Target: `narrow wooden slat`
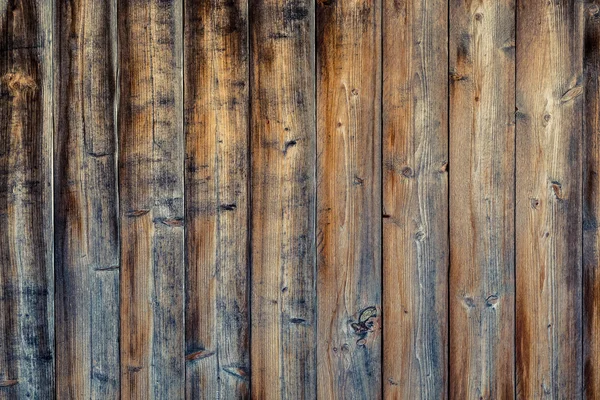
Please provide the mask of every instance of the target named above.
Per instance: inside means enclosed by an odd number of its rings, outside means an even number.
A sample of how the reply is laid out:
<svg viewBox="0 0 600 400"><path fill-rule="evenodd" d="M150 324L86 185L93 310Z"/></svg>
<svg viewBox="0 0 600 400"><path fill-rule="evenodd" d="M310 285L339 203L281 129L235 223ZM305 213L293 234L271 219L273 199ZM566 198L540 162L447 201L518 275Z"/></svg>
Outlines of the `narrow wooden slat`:
<svg viewBox="0 0 600 400"><path fill-rule="evenodd" d="M51 2L30 0L22 1L0 0L0 310L0 398L52 398L54 394L54 322L52 228L52 54L52 23L53 7Z"/></svg>
<svg viewBox="0 0 600 400"><path fill-rule="evenodd" d="M314 2L305 0L254 0L250 6L251 78L251 175L252 205L251 209L252 309L251 361L252 367L252 397L258 399L280 398L285 399L315 398L316 394L315 309L315 168L316 152L315 148L314 31Z"/></svg>
<svg viewBox="0 0 600 400"><path fill-rule="evenodd" d="M375 0L326 1L317 2L317 102L318 160L317 164L318 260L318 398L376 399L381 397L381 212L381 47L380 43L381 1Z"/></svg>
<svg viewBox="0 0 600 400"><path fill-rule="evenodd" d="M118 0L120 83L119 134L120 230L122 243L121 260L121 393L123 399L137 398L174 399L185 396L184 332L184 231L183 227L184 205L183 169L184 165L182 82L182 0Z"/></svg>
<svg viewBox="0 0 600 400"><path fill-rule="evenodd" d="M516 120L516 332L517 397L522 398L579 398L582 392L582 313L581 309L582 183L582 57L583 3L577 0L550 2L542 0L525 1L519 0L517 14L516 69L517 73L516 94L517 111Z"/></svg>
<svg viewBox="0 0 600 400"><path fill-rule="evenodd" d="M115 130L115 60L112 39L115 11L114 2L62 1L57 3L55 23L56 46L55 69L55 181L55 251L56 297L56 398L117 398L119 394L119 256Z"/></svg>
<svg viewBox="0 0 600 400"><path fill-rule="evenodd" d="M584 395L586 399L594 399L600 397L600 366L598 362L600 358L600 237L598 229L598 221L600 217L600 135L600 79L600 0L591 0L586 2L585 8L584 45L584 81L585 95L584 114L585 118L583 147L585 150L583 168L583 274L584 324L583 340L584 374Z"/></svg>
<svg viewBox="0 0 600 400"><path fill-rule="evenodd" d="M186 350L186 397L190 399L236 399L249 397L249 322L247 285L248 217L248 95L247 2L243 0L185 0L185 59L184 63L186 140L186 247L187 251Z"/></svg>
<svg viewBox="0 0 600 400"><path fill-rule="evenodd" d="M384 334L384 393L386 398L416 399L443 398L447 396L447 344L448 192L448 167L447 96L448 92L447 57L447 18L448 2L444 0L427 1L413 0L400 3L392 0L385 0L384 5L383 31L383 218Z"/></svg>
<svg viewBox="0 0 600 400"><path fill-rule="evenodd" d="M515 144L515 5L513 0L469 2L452 0L450 6L450 120L450 255L450 378L450 397L457 399L473 398L502 399L514 398L514 180Z"/></svg>

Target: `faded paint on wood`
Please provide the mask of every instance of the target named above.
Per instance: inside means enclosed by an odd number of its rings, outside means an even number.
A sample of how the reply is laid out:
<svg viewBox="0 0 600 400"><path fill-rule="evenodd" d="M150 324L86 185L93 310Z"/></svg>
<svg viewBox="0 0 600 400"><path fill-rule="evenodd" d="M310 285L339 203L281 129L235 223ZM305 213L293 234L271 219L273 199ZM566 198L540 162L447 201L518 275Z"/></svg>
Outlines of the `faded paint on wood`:
<svg viewBox="0 0 600 400"><path fill-rule="evenodd" d="M318 283L318 339L317 344L318 398L381 398L381 284L381 42L381 2L369 0L321 1L317 4L317 141Z"/></svg>
<svg viewBox="0 0 600 400"><path fill-rule="evenodd" d="M600 397L600 366L598 362L600 358L600 236L598 230L598 221L600 217L600 135L600 77L600 1L593 0L585 3L584 16L585 20L584 33L584 105L583 112L585 120L583 136L583 200L583 283L583 326L584 398L593 399Z"/></svg>
<svg viewBox="0 0 600 400"><path fill-rule="evenodd" d="M517 398L574 398L582 395L582 313L581 309L582 203L582 71L583 2L573 0L556 2L518 0L516 31L516 245L516 364Z"/></svg>
<svg viewBox="0 0 600 400"><path fill-rule="evenodd" d="M384 322L383 382L385 398L442 398L447 396L447 300L448 234L448 138L447 11L448 3L444 0L429 2L418 0L400 2L386 0L384 4L383 41L383 277Z"/></svg>
<svg viewBox="0 0 600 400"><path fill-rule="evenodd" d="M118 0L120 82L119 135L120 229L122 243L121 260L121 398L151 398L164 399L183 398L185 394L184 313L184 231L183 227L184 207L184 154L182 76L182 2L178 0L158 1Z"/></svg>
<svg viewBox="0 0 600 400"><path fill-rule="evenodd" d="M54 332L52 195L52 24L53 2L0 0L0 279L0 398L52 398L54 394Z"/></svg>
<svg viewBox="0 0 600 400"><path fill-rule="evenodd" d="M515 158L515 5L513 0L470 2L452 0L450 6L450 60L449 71L450 93L450 228L450 332L450 397L458 399L465 398L507 399L514 398L514 178Z"/></svg>
<svg viewBox="0 0 600 400"><path fill-rule="evenodd" d="M187 262L186 291L186 362L187 398L225 399L248 398L250 389L248 283L247 279L248 245L248 101L247 2L223 0L213 1L185 0L185 110L186 132L186 240Z"/></svg>
<svg viewBox="0 0 600 400"><path fill-rule="evenodd" d="M115 121L115 46L114 35L116 10L114 2L81 1L62 1L56 9L55 28L55 147L54 167L55 205L56 333L56 397L61 398L117 398L120 390L119 363L119 256Z"/></svg>
<svg viewBox="0 0 600 400"><path fill-rule="evenodd" d="M315 125L314 2L302 0L287 1L269 0L254 0L250 6L251 78L251 174L252 206L251 210L252 332L251 338L252 398L315 398L316 381L315 256Z"/></svg>

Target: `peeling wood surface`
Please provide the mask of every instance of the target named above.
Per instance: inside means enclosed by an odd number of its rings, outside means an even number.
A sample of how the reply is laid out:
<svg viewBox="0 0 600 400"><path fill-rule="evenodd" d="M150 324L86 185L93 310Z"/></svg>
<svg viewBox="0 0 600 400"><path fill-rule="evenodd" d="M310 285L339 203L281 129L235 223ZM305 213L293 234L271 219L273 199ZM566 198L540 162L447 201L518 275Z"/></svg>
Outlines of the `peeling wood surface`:
<svg viewBox="0 0 600 400"><path fill-rule="evenodd" d="M0 0L0 399L185 399L412 399L597 398L600 394L600 239L598 234L600 169L600 3L596 0L402 0Z"/></svg>

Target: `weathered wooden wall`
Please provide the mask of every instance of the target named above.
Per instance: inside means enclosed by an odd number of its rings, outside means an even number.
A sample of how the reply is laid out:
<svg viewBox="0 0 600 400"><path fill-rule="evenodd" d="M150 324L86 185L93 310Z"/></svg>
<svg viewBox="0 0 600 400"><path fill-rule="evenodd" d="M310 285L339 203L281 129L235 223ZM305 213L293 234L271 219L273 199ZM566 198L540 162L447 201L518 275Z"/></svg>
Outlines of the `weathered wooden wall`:
<svg viewBox="0 0 600 400"><path fill-rule="evenodd" d="M421 399L596 398L600 397L600 6L598 0L0 0L0 399L280 399Z"/></svg>

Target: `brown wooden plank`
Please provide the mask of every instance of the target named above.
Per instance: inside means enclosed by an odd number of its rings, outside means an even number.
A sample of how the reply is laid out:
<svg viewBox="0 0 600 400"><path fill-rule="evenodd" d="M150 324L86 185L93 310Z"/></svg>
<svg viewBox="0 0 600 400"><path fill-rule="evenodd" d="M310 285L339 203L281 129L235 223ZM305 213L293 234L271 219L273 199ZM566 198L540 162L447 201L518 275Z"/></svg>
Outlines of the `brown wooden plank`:
<svg viewBox="0 0 600 400"><path fill-rule="evenodd" d="M249 397L249 322L247 285L248 243L248 99L247 2L243 0L185 0L185 59L184 63L186 140L186 245L187 252L186 349L186 398L233 399Z"/></svg>
<svg viewBox="0 0 600 400"><path fill-rule="evenodd" d="M119 256L115 121L115 44L112 39L116 13L114 2L58 1L55 22L56 47L55 68L55 115L56 121L54 174L55 205L56 337L56 397L61 398L117 398L119 394Z"/></svg>
<svg viewBox="0 0 600 400"><path fill-rule="evenodd" d="M346 1L319 1L317 7L317 102L318 160L317 164L318 254L318 398L362 398L375 399L381 397L381 208L381 6L380 0L350 0Z"/></svg>
<svg viewBox="0 0 600 400"><path fill-rule="evenodd" d="M0 0L0 227L0 339L0 398L52 398L54 394L54 323L52 225L52 25L53 6L51 2L30 0Z"/></svg>
<svg viewBox="0 0 600 400"><path fill-rule="evenodd" d="M600 71L600 0L590 0L585 3L584 49L584 85L585 93L584 114L585 122L583 147L585 151L583 165L583 295L584 329L583 333L584 381L584 398L593 399L600 397L600 337L600 237L598 229L598 221L600 217L600 147L600 87L599 75Z"/></svg>
<svg viewBox="0 0 600 400"><path fill-rule="evenodd" d="M450 6L450 192L450 319L450 397L458 399L474 398L497 399L514 398L514 186L515 138L515 4L513 0L469 2L452 0Z"/></svg>
<svg viewBox="0 0 600 400"><path fill-rule="evenodd" d="M182 2L178 0L118 0L120 80L119 137L120 229L122 244L121 269L121 398L147 398L166 399L183 398L185 394L184 333L184 231L183 227L184 205L183 171L184 167L182 72Z"/></svg>
<svg viewBox="0 0 600 400"><path fill-rule="evenodd" d="M582 391L582 313L581 309L582 183L582 59L583 3L576 0L553 2L539 0L527 1L519 0L517 13L516 48L516 105L516 331L517 397L522 398L580 398Z"/></svg>
<svg viewBox="0 0 600 400"><path fill-rule="evenodd" d="M252 365L252 397L259 399L279 398L286 399L314 398L316 394L315 307L315 162L316 158L315 135L314 3L306 0L255 0L250 7L251 77L251 175L252 205L251 209L252 309L251 361Z"/></svg>
<svg viewBox="0 0 600 400"><path fill-rule="evenodd" d="M385 398L417 399L447 397L447 279L448 257L448 129L447 20L448 2L444 0L427 1L415 0L401 2L386 0L384 4L383 25L383 218L384 334L383 372Z"/></svg>

